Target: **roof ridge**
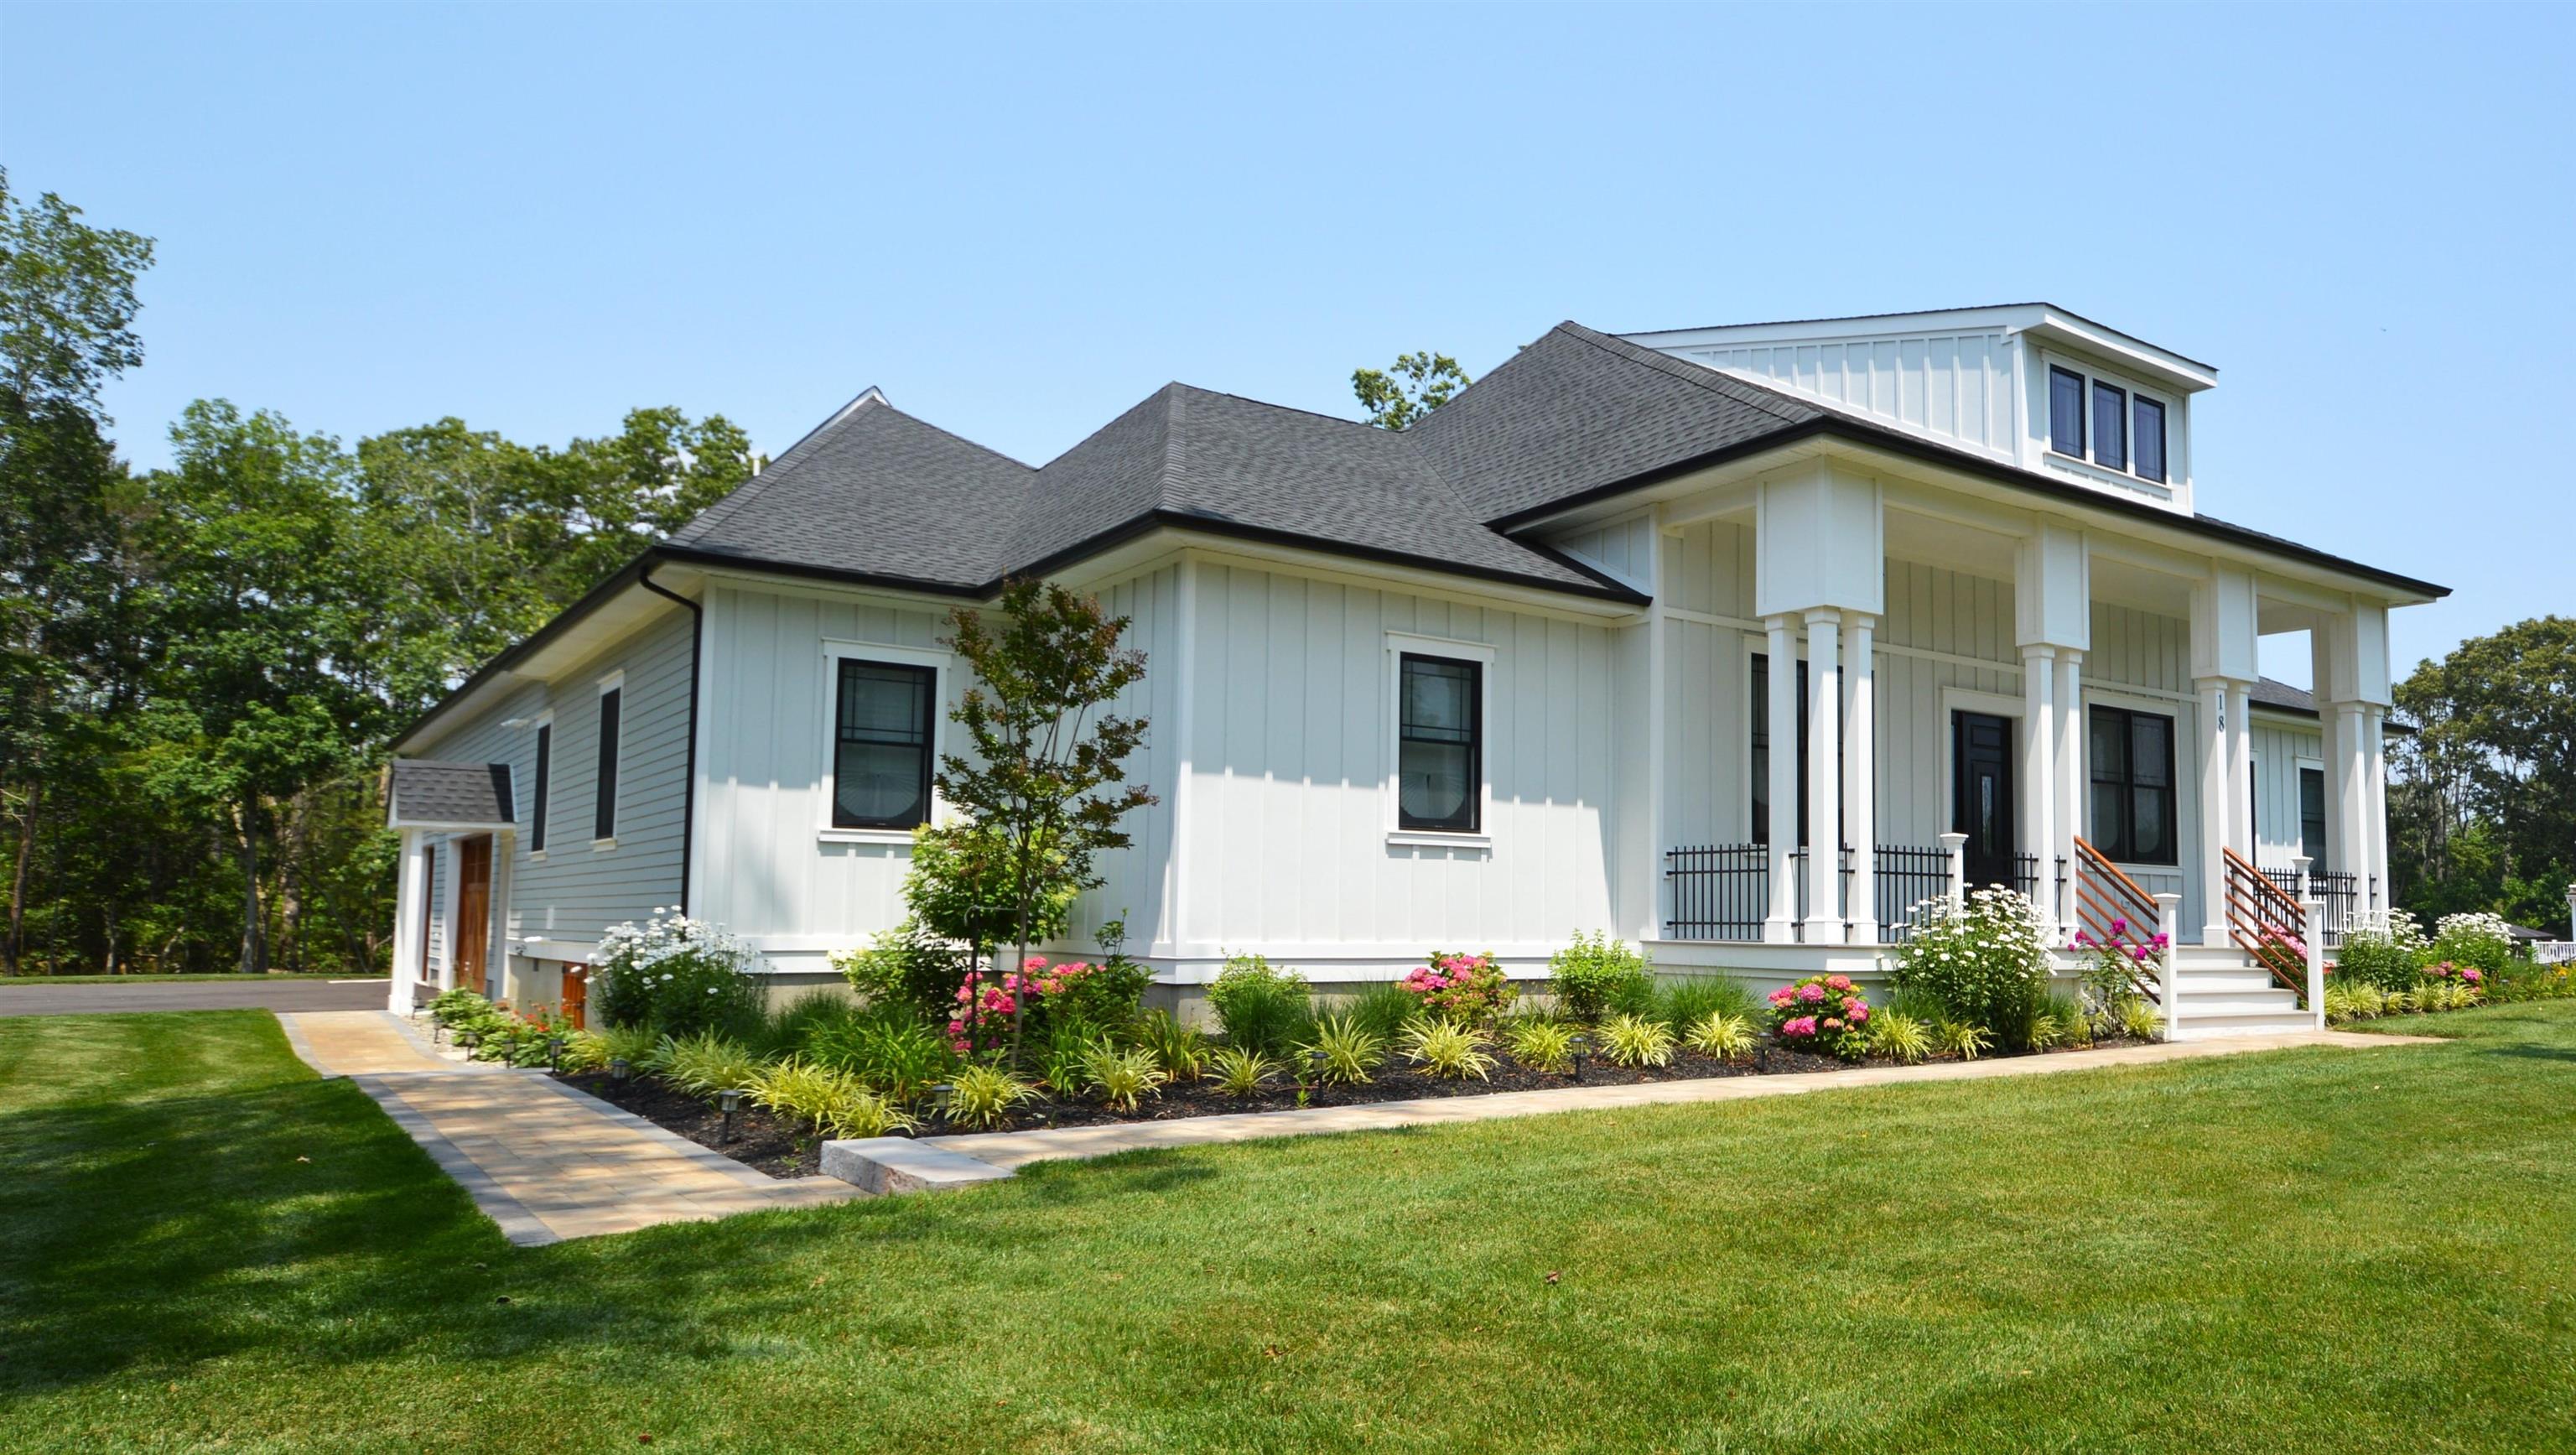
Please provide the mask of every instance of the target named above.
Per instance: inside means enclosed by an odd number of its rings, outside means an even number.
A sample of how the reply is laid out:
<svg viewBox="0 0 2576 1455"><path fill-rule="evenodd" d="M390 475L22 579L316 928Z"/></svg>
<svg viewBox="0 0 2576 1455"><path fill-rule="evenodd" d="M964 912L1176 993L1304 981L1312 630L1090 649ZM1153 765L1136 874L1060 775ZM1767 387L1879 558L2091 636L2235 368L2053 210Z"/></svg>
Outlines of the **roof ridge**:
<svg viewBox="0 0 2576 1455"><path fill-rule="evenodd" d="M810 445L820 448L820 443L872 408L880 409L1034 476L1036 470L1023 462L892 404L879 387L872 384L805 434L753 476L697 514L666 538L675 542L691 532L711 531L757 500L783 476L802 466L802 459L792 466L788 463Z"/></svg>
<svg viewBox="0 0 2576 1455"><path fill-rule="evenodd" d="M1653 368L1675 379L1774 415L1785 423L1804 423L1818 416L1818 407L1776 390L1736 378L1710 366L1689 363L1602 332L1570 319L1557 326L1575 338L1615 358ZM1809 411L1803 415L1783 412L1782 404Z"/></svg>
<svg viewBox="0 0 2576 1455"><path fill-rule="evenodd" d="M1294 406L1175 380L1170 387L1236 401L1266 409L1300 415L1353 429L1364 430L1390 436L1401 436L1404 432L1400 430L1387 430L1368 421L1352 419L1298 406Z"/></svg>
<svg viewBox="0 0 2576 1455"><path fill-rule="evenodd" d="M1191 387L1174 380L1163 391L1168 397L1164 428L1164 467L1160 503L1168 504L1185 493L1186 459L1184 449L1184 435L1187 427L1186 394Z"/></svg>

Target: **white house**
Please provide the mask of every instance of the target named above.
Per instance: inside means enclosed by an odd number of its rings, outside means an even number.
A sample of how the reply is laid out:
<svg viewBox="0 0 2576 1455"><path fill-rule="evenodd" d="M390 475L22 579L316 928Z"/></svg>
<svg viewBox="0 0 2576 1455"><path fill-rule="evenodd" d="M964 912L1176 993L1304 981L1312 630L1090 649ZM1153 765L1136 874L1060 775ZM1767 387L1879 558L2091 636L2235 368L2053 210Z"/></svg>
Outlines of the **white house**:
<svg viewBox="0 0 2576 1455"><path fill-rule="evenodd" d="M1130 707L1153 725L1133 774L1160 794L1083 906L1073 942L1114 917L1175 996L1208 979L1229 953L1255 949L1329 984L1400 974L1433 948L1490 949L1529 975L1578 928L1644 941L1659 964L1775 975L1872 968L1913 904L1945 888L1954 830L1968 877L2020 886L2063 933L2123 913L2203 946L2212 1022L2257 1024L2277 1009L2235 948L2305 891L2342 921L2385 901L2388 613L2446 589L2202 514L2190 416L2213 368L2047 304L1615 335L1563 323L1404 433L1171 384L1040 469L1006 459L863 393L748 483L476 674L398 740L389 811L403 838L394 1002L466 982L547 1001L608 925L678 903L745 936L785 984L820 978L828 955L898 921L910 828L942 813L928 776L961 683L942 620L1018 575L1042 575L1101 596L1149 658ZM2315 697L2259 677L2258 638L2304 631L2313 645Z"/></svg>

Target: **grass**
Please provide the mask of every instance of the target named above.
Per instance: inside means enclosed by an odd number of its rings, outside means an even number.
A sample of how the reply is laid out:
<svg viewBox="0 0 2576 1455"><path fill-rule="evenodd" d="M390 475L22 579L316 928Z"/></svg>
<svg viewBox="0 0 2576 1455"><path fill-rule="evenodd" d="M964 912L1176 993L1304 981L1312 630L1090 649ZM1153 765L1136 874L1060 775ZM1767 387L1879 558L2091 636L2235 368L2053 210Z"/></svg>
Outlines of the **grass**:
<svg viewBox="0 0 2576 1455"><path fill-rule="evenodd" d="M239 982L314 981L388 978L379 973L360 971L302 972L272 971L261 974L234 972L102 974L80 974L64 975L42 974L0 975L0 986L23 985L157 984L204 982Z"/></svg>
<svg viewBox="0 0 2576 1455"><path fill-rule="evenodd" d="M2565 1449L2576 1380L2576 1001L2408 1018L2391 1029L2456 1035L2442 1046L2286 1052L1983 1083L1936 1084L1197 1149L1043 1167L991 1187L514 1250L355 1087L305 1073L263 1011L0 1020L0 1448L16 1450L612 1449L715 1450L1833 1450L2301 1451Z"/></svg>

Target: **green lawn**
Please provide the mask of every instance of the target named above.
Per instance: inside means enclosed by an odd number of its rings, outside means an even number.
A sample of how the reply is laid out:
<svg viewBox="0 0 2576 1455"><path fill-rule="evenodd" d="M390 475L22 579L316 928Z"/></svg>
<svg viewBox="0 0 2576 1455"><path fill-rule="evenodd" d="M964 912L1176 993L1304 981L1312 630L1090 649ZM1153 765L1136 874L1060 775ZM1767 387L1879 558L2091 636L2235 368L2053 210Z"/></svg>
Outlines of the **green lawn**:
<svg viewBox="0 0 2576 1455"><path fill-rule="evenodd" d="M843 1450L2518 1450L2576 1445L2576 1001L2408 1021L2460 1038L2438 1047L2302 1051L1982 1084L1932 1085L1235 1146L1050 1167L984 1188L514 1251L356 1089L305 1073L263 1011L0 1020L0 1450L596 1449Z"/></svg>

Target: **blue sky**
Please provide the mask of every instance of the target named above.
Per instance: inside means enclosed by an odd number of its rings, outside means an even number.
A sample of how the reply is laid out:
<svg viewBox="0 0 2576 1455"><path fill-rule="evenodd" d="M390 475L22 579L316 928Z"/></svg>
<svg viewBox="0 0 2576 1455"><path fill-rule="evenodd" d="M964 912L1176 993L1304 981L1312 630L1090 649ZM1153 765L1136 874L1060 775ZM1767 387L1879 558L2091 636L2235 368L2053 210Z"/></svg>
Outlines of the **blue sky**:
<svg viewBox="0 0 2576 1455"><path fill-rule="evenodd" d="M1348 371L1430 346L1482 373L1564 317L1613 331L2045 298L2219 366L2222 385L2195 404L2199 498L2208 512L2456 586L2452 600L2397 616L2397 668L2514 620L2571 607L2569 399L2575 392L2576 23L2565 8L1216 9L12 6L0 7L0 155L13 181L160 240L144 293L148 363L109 396L129 454L162 461L161 431L191 397L224 396L347 438L450 414L531 442L606 431L638 403L728 413L773 453L871 382L906 409L1031 462L1046 460L1168 379L1349 415ZM2304 681L2304 652L2268 664Z"/></svg>

